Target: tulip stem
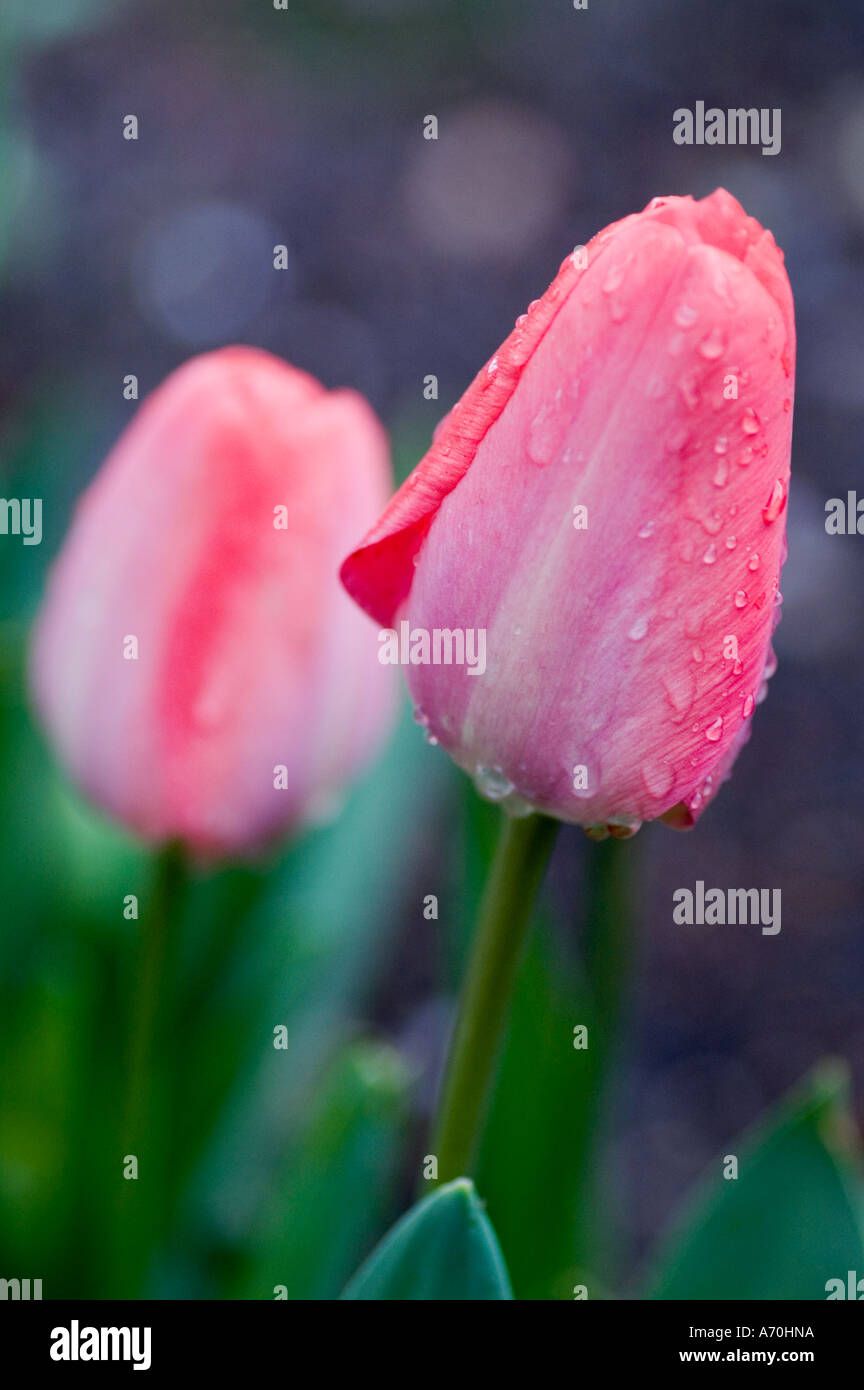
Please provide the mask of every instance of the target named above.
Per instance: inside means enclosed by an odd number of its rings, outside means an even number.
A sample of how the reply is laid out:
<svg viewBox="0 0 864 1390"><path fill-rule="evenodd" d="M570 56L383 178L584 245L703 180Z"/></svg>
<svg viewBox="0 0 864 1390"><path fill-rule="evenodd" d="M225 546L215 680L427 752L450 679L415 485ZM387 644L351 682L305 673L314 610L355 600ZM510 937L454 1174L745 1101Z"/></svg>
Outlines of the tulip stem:
<svg viewBox="0 0 864 1390"><path fill-rule="evenodd" d="M149 1249L158 1237L165 1175L160 1169L162 1129L156 1111L159 1075L165 1040L161 1029L172 999L172 982L169 977L169 955L180 926L179 915L186 882L186 859L181 845L168 844L156 854L151 894L143 903L139 932L139 952L134 967L122 1142L124 1171L130 1156L138 1161L134 1177L122 1173L124 1218L119 1222L124 1246L119 1273L120 1282L129 1297L145 1277Z"/></svg>
<svg viewBox="0 0 864 1390"><path fill-rule="evenodd" d="M633 909L632 895L634 855L639 850L631 841L612 838L590 847L587 859L583 961L586 993L584 1007L589 1026L589 1045L581 1055L584 1070L578 1094L573 1097L573 1129L569 1163L579 1201L575 1224L578 1264L596 1269L598 1261L608 1257L609 1233L599 1218L601 1212L607 1215L614 1206L602 1201L598 1190L601 1174L597 1160L606 1114L609 1074L617 1059L618 1030L629 971Z"/></svg>
<svg viewBox="0 0 864 1390"><path fill-rule="evenodd" d="M558 823L540 814L522 818L505 818L481 904L450 1049L432 1150L438 1161L438 1183L469 1174L486 1114L492 1079L510 1009L513 987L534 899L554 843Z"/></svg>

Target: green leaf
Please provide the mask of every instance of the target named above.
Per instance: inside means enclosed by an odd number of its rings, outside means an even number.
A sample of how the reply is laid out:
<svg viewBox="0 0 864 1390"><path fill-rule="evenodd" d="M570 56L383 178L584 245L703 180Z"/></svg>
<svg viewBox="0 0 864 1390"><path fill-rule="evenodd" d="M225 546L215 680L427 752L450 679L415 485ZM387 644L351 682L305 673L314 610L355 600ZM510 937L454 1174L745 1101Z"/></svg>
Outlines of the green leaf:
<svg viewBox="0 0 864 1390"><path fill-rule="evenodd" d="M510 1283L495 1233L469 1179L462 1178L442 1187L419 1202L393 1228L365 1262L342 1295L345 1300L412 1301L512 1300Z"/></svg>
<svg viewBox="0 0 864 1390"><path fill-rule="evenodd" d="M810 1300L826 1298L826 1282L853 1269L864 1272L864 1248L859 1191L853 1159L845 1066L831 1062L816 1068L749 1137L728 1149L738 1158L738 1179L714 1176L702 1189L668 1241L644 1296L659 1300Z"/></svg>

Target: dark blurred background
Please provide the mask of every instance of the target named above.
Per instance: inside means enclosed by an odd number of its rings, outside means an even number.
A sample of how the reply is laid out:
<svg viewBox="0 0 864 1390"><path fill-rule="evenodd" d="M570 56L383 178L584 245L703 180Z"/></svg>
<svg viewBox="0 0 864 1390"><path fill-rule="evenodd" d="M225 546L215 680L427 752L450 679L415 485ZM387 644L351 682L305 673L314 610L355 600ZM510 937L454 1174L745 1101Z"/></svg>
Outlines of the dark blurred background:
<svg viewBox="0 0 864 1390"><path fill-rule="evenodd" d="M40 548L2 541L3 627L11 651L28 623L75 499L136 407L121 396L124 376L136 373L142 397L190 354L236 340L272 349L332 385L366 392L392 434L397 475L404 476L428 445L434 427L573 246L660 193L703 195L724 184L784 248L797 307L799 354L784 616L775 640L780 666L733 778L692 835L647 826L635 841L638 949L609 1151L626 1272L632 1270L706 1164L820 1056L841 1053L864 1079L864 901L862 539L825 535L824 502L859 485L864 424L864 11L856 1L594 0L580 13L565 0L293 0L284 13L265 0L4 0L0 20L0 436L4 496L43 496L45 536ZM368 844L368 854L392 857L388 898L378 896L379 951L348 1007L351 1030L391 1043L411 1063L414 1134L438 1067L459 945L451 946L464 789L444 758L408 726L393 757L401 805L417 821L409 841ZM49 760L44 749L7 761L7 880L23 884L54 878L69 895L70 853L38 830L35 786ZM780 887L783 932L672 925L672 890L702 879L710 886ZM782 153L674 145L672 111L695 104L782 108ZM580 897L589 843L568 827L557 846L549 892L563 951L580 930ZM17 906L10 958L19 973L28 909L26 893ZM12 1175L38 1204L41 1178L27 1170L30 1138ZM422 920L424 894L440 894L441 922ZM289 269L273 272L273 245L287 246ZM423 116L438 116L439 140L423 140ZM221 1211L228 1230L242 1202L225 1196ZM424 400L423 377L438 375L439 401ZM138 141L121 138L126 114L139 118Z"/></svg>

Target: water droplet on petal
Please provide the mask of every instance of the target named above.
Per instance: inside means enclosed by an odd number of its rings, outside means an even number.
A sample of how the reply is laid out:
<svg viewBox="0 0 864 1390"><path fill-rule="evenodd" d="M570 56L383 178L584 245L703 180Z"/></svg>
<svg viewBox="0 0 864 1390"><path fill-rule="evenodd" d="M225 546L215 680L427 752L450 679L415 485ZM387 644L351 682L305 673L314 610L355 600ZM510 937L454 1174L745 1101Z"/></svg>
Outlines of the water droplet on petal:
<svg viewBox="0 0 864 1390"><path fill-rule="evenodd" d="M686 406L692 411L699 405L701 399L701 395L697 379L692 375L687 375L679 383L679 390Z"/></svg>
<svg viewBox="0 0 864 1390"><path fill-rule="evenodd" d="M723 730L723 719L719 715L716 720L708 726L705 732L706 739L711 742L716 742L720 740Z"/></svg>
<svg viewBox="0 0 864 1390"><path fill-rule="evenodd" d="M782 480L776 479L768 501L761 511L765 524L770 524L775 521L785 508L786 502L786 491Z"/></svg>
<svg viewBox="0 0 864 1390"><path fill-rule="evenodd" d="M742 709L742 718L747 719L751 714L754 707L754 698L752 694L748 694L744 702Z"/></svg>
<svg viewBox="0 0 864 1390"><path fill-rule="evenodd" d="M705 360L717 360L722 354L726 345L725 336L719 328L715 327L698 345L698 352Z"/></svg>
<svg viewBox="0 0 864 1390"><path fill-rule="evenodd" d="M508 796L514 791L514 786L499 767L492 766L477 765L475 779L478 790L482 796L491 801L499 801Z"/></svg>
<svg viewBox="0 0 864 1390"><path fill-rule="evenodd" d="M704 657L704 652L701 646L697 645L692 646L692 652L691 652L693 661L697 663L701 663Z"/></svg>
<svg viewBox="0 0 864 1390"><path fill-rule="evenodd" d="M747 605L748 597L746 591L740 589L735 593L734 603L736 608L741 609Z"/></svg>
<svg viewBox="0 0 864 1390"><path fill-rule="evenodd" d="M674 320L677 325L682 328L690 327L698 318L698 311L686 303L682 303L676 309L674 315Z"/></svg>
<svg viewBox="0 0 864 1390"><path fill-rule="evenodd" d="M496 354L489 362L486 369L487 375L490 378L494 377L497 372L499 364L498 358Z"/></svg>
<svg viewBox="0 0 864 1390"><path fill-rule="evenodd" d="M712 542L707 548L703 555L703 563L708 564L714 564L717 558L717 550L716 545Z"/></svg>
<svg viewBox="0 0 864 1390"><path fill-rule="evenodd" d="M759 568L760 560L758 552L754 552L748 560L748 570L754 572Z"/></svg>
<svg viewBox="0 0 864 1390"><path fill-rule="evenodd" d="M745 411L741 419L741 427L744 433L751 436L757 434L760 428L760 423L759 418L754 410L749 406Z"/></svg>
<svg viewBox="0 0 864 1390"><path fill-rule="evenodd" d="M668 762L657 762L655 763L646 763L641 770L643 782L650 795L659 798L667 796L672 789L675 781L675 770Z"/></svg>
<svg viewBox="0 0 864 1390"><path fill-rule="evenodd" d="M731 551L735 549L737 544L737 539L735 535L731 535L726 538L725 544L727 549Z"/></svg>
<svg viewBox="0 0 864 1390"><path fill-rule="evenodd" d="M748 467L752 461L754 454L751 446L746 446L739 456L737 461L739 466L744 467Z"/></svg>
<svg viewBox="0 0 864 1390"><path fill-rule="evenodd" d="M668 702L680 719L686 716L694 701L696 689L696 682L693 673L687 670L670 672L662 677L662 682Z"/></svg>
<svg viewBox="0 0 864 1390"><path fill-rule="evenodd" d="M718 488L724 487L728 478L728 463L723 457L719 461L712 481L714 486Z"/></svg>
<svg viewBox="0 0 864 1390"><path fill-rule="evenodd" d="M675 453L682 451L689 440L690 436L689 430L684 425L678 425L670 433L665 442L665 447L667 451Z"/></svg>
<svg viewBox="0 0 864 1390"><path fill-rule="evenodd" d="M629 640L638 641L645 637L648 630L648 620L645 616L638 618L631 628L628 634Z"/></svg>
<svg viewBox="0 0 864 1390"><path fill-rule="evenodd" d="M637 533L639 539L649 539L654 533L656 524L653 520L644 524Z"/></svg>
<svg viewBox="0 0 864 1390"><path fill-rule="evenodd" d="M729 442L727 436L719 436L714 445L714 452L718 455L723 455L728 452Z"/></svg>

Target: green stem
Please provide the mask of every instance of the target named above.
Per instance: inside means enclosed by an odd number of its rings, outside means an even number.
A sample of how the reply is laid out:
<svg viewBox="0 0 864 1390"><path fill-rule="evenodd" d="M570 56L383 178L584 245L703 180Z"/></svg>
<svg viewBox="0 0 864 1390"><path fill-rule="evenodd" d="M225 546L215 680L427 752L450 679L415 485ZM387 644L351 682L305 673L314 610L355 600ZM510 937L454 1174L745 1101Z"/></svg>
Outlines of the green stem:
<svg viewBox="0 0 864 1390"><path fill-rule="evenodd" d="M180 929L180 910L186 883L186 859L181 846L169 843L156 856L152 891L143 903L139 924L139 954L134 970L125 1098L122 1121L122 1162L132 1155L137 1161L137 1177L120 1176L122 1187L121 1218L117 1226L120 1238L116 1279L120 1287L113 1296L134 1296L145 1278L149 1254L160 1230L165 1175L159 1166L165 1159L160 1147L165 1135L164 1117L159 1113L166 1066L164 1024L172 1001L173 989L169 959Z"/></svg>
<svg viewBox="0 0 864 1390"><path fill-rule="evenodd" d="M444 1182L469 1173L485 1118L492 1078L509 1012L514 982L533 902L554 842L558 822L534 814L524 819L505 818L480 910L451 1046L432 1150L438 1160L438 1182Z"/></svg>
<svg viewBox="0 0 864 1390"><path fill-rule="evenodd" d="M580 1121L571 1152L571 1170L575 1175L580 1204L576 1223L579 1262L592 1266L601 1258L598 1213L606 1207L597 1197L597 1144L602 1131L609 1075L616 1058L619 1019L628 975L631 945L633 856L637 849L632 842L612 838L590 847L588 857L583 955L589 1025L589 1045L584 1057L585 1072L580 1090Z"/></svg>

